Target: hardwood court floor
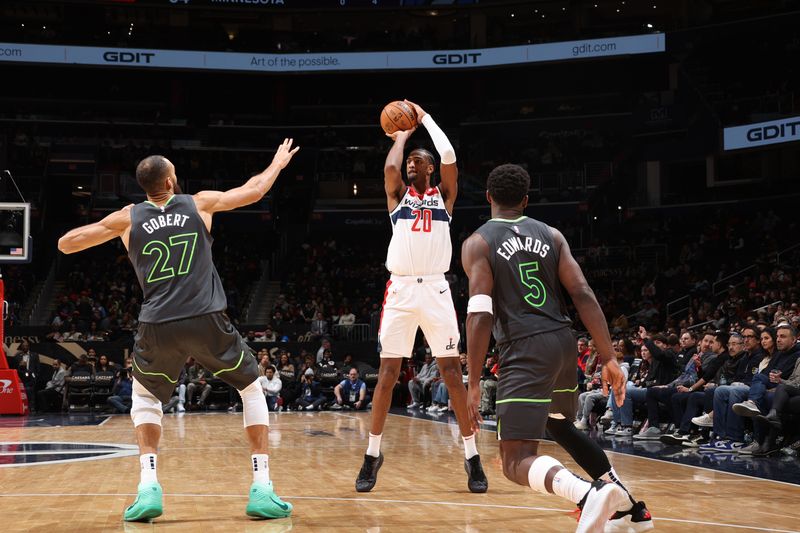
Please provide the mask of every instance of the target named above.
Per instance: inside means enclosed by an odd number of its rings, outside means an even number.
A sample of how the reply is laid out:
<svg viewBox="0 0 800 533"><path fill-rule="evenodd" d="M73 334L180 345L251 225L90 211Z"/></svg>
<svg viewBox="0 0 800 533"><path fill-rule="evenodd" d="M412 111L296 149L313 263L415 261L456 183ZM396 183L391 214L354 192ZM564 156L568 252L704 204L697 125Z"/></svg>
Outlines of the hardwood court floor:
<svg viewBox="0 0 800 533"><path fill-rule="evenodd" d="M165 415L158 474L165 492L165 514L152 524L123 524L122 511L133 499L139 476L137 455L0 469L0 528L4 531L56 532L154 531L275 533L285 531L310 532L342 530L376 533L424 531L499 532L565 532L574 530L573 506L556 497L537 494L503 479L495 434L481 431L478 442L490 483L489 494L475 495L467 491L459 433L454 425L390 415L382 444L386 460L373 493L357 494L352 487L366 447L369 414L323 413L271 413L271 475L278 494L296 506L292 518L275 521L252 521L243 514L251 476L241 414ZM611 461L638 498L645 500L656 518L657 531L795 531L800 529L800 487L786 484L620 454L611 454ZM40 428L0 428L0 442L72 442L136 444L129 417L117 416L100 426ZM574 468L572 461L556 445L545 443L542 450Z"/></svg>

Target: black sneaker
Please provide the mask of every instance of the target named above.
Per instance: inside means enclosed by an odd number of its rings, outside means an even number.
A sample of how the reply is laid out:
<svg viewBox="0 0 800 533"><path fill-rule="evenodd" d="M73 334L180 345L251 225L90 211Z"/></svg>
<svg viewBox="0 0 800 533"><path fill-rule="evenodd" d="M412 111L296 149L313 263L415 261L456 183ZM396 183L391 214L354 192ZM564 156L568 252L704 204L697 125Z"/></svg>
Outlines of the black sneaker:
<svg viewBox="0 0 800 533"><path fill-rule="evenodd" d="M377 458L370 455L365 455L363 464L356 481L355 486L357 492L368 492L372 490L376 483L377 479L377 474L383 463L384 457L381 452Z"/></svg>
<svg viewBox="0 0 800 533"><path fill-rule="evenodd" d="M630 510L617 512L609 520L604 530L605 533L642 532L654 529L652 518L643 501L639 501L634 504Z"/></svg>
<svg viewBox="0 0 800 533"><path fill-rule="evenodd" d="M698 448L709 443L710 439L702 435L696 435L691 437L686 441L681 444L684 446L689 447Z"/></svg>
<svg viewBox="0 0 800 533"><path fill-rule="evenodd" d="M473 493L485 493L488 489L488 481L483 470L479 455L475 455L470 459L465 459L464 465L468 476L468 488Z"/></svg>
<svg viewBox="0 0 800 533"><path fill-rule="evenodd" d="M681 445L684 443L689 441L689 437L690 436L678 433L673 433L675 434L664 435L660 437L660 441L665 444L674 445Z"/></svg>

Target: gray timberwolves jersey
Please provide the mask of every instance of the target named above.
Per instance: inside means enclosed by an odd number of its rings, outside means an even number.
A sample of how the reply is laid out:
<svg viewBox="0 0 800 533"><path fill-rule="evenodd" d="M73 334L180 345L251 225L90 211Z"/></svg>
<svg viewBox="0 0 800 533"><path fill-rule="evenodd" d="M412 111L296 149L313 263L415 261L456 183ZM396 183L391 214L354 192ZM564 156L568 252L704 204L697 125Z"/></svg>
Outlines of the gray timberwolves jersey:
<svg viewBox="0 0 800 533"><path fill-rule="evenodd" d="M560 250L554 244L550 228L543 223L524 216L514 220L492 219L476 230L487 241L490 251L489 258L493 273L494 285L493 303L494 309L494 319L493 334L497 343L501 344L525 337L560 329L571 325L571 321L567 315L562 298L558 272Z"/></svg>
<svg viewBox="0 0 800 533"><path fill-rule="evenodd" d="M190 195L175 195L163 206L158 206L148 201L135 205L131 211L131 227L128 253L144 295L139 321L146 323L160 323L226 310L227 304L221 281L213 263L211 249L213 241Z"/></svg>

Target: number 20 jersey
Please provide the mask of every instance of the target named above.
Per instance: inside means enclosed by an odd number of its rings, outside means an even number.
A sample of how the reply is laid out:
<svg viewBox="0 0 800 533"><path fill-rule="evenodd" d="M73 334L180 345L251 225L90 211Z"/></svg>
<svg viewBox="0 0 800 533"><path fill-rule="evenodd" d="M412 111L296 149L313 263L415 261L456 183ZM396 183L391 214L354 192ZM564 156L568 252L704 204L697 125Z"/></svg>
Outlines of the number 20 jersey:
<svg viewBox="0 0 800 533"><path fill-rule="evenodd" d="M450 235L450 227L451 215L447 212L442 194L438 187L427 189L422 196L412 187L408 187L397 207L390 214L393 232L387 254L386 267L392 273L398 275L421 275L443 274L449 270L452 254L452 247Z"/></svg>
<svg viewBox="0 0 800 533"><path fill-rule="evenodd" d="M224 311L227 307L227 300L218 274L212 260L212 245L213 241L198 211L191 195L175 195L163 206L158 206L148 201L137 204L131 209L131 227L128 246L128 254L143 292L143 299L139 321L146 323L159 323Z"/></svg>
<svg viewBox="0 0 800 533"><path fill-rule="evenodd" d="M571 325L571 321L566 312L558 276L560 249L555 245L550 227L539 221L523 216L515 220L495 219L490 220L475 231L489 244L489 259L493 274L494 286L492 295L494 318L493 334L497 343L501 344L533 335L557 330Z"/></svg>

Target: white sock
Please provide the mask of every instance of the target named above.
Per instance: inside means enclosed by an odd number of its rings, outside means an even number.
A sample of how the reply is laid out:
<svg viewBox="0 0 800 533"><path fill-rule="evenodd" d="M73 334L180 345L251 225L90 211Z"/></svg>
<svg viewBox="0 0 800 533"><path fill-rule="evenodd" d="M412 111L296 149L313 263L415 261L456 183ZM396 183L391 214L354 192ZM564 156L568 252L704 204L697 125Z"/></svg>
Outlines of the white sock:
<svg viewBox="0 0 800 533"><path fill-rule="evenodd" d="M251 454L251 460L253 472L253 481L256 483L261 483L266 484L270 482L269 471L269 458L268 454Z"/></svg>
<svg viewBox="0 0 800 533"><path fill-rule="evenodd" d="M369 435L369 442L366 454L374 457L379 457L380 453L380 447L382 436L382 434L378 435L373 435L371 432Z"/></svg>
<svg viewBox="0 0 800 533"><path fill-rule="evenodd" d="M147 483L157 483L157 476L156 472L157 466L157 454L142 454L140 457L141 476L140 481L142 484Z"/></svg>
<svg viewBox="0 0 800 533"><path fill-rule="evenodd" d="M565 468L555 474L552 485L554 493L574 503L579 503L591 488L591 483L580 478Z"/></svg>
<svg viewBox="0 0 800 533"><path fill-rule="evenodd" d="M465 437L461 436L464 443L465 458L470 459L475 456L479 455L476 447L475 439L475 434Z"/></svg>
<svg viewBox="0 0 800 533"><path fill-rule="evenodd" d="M548 456L540 456L535 459L530 468L528 474L529 485L534 490L541 493L547 493L546 485L545 481L548 473L555 467L562 468L556 474L553 480L552 485L553 493L567 499L572 502L577 504L591 488L590 483L576 476L566 469L560 462L553 458Z"/></svg>

